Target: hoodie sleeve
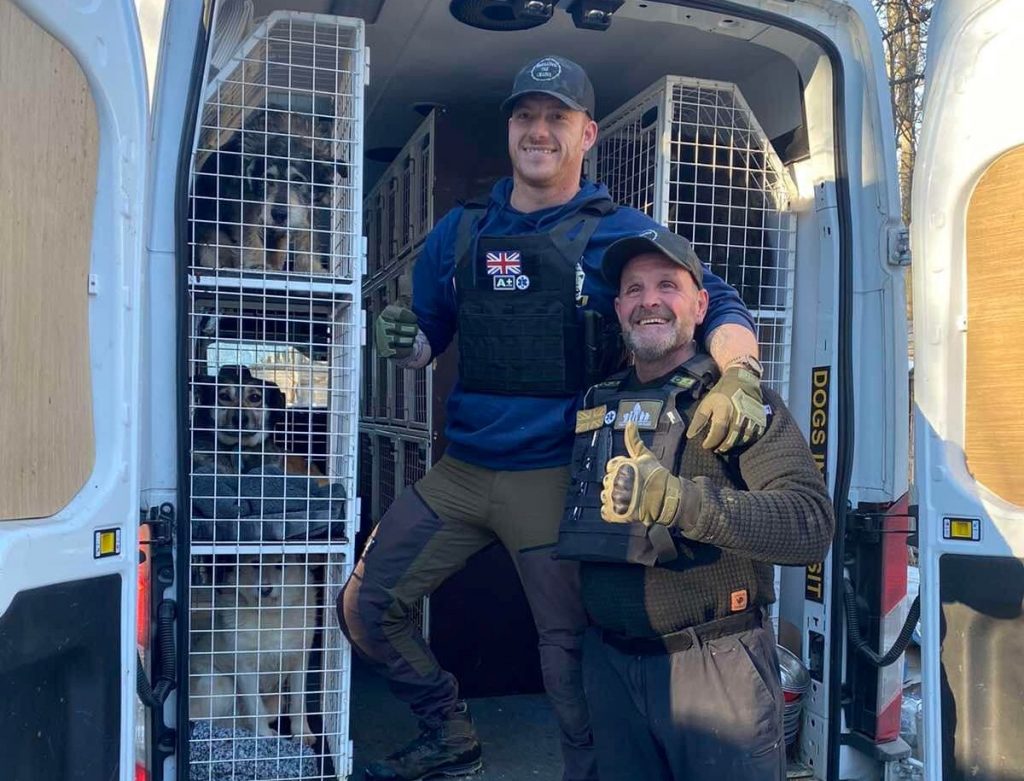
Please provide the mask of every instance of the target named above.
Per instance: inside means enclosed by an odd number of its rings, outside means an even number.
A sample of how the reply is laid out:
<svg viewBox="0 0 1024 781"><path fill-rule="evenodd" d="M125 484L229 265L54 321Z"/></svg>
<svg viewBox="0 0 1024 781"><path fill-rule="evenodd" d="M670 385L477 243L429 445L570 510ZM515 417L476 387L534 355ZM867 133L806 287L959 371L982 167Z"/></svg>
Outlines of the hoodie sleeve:
<svg viewBox="0 0 1024 781"><path fill-rule="evenodd" d="M454 246L456 229L462 210L458 208L449 212L428 235L413 268L413 293L412 308L417 317L418 325L429 341L432 354L435 358L442 354L452 341L457 327L457 309L453 279L454 273Z"/></svg>
<svg viewBox="0 0 1024 781"><path fill-rule="evenodd" d="M703 276L703 282L709 296L708 310L703 323L698 331L698 335L701 341L706 341L707 336L720 326L727 324L741 325L755 332L753 318L735 289L715 274L705 264Z"/></svg>

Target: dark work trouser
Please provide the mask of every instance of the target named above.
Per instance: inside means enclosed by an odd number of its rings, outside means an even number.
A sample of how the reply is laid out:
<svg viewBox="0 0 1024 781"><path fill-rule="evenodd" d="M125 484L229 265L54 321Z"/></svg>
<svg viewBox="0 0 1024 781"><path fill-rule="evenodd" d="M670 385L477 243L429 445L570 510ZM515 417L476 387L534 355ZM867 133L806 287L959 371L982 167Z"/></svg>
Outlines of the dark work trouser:
<svg viewBox="0 0 1024 781"><path fill-rule="evenodd" d="M624 653L603 642L597 629L588 630L584 645L584 684L591 715L600 781L783 781L787 775L783 732L783 699L772 631L761 627L701 643L698 639L691 648L671 654L638 656Z"/></svg>
<svg viewBox="0 0 1024 781"><path fill-rule="evenodd" d="M582 637L587 622L580 597L578 564L552 558L569 479L567 467L514 472L487 470L445 456L415 486L404 491L380 521L336 605L342 629L354 647L388 678L394 693L409 704L415 715L427 724L435 724L451 711L459 695L455 677L442 670L410 618L410 611L476 553L497 539L509 550L519 574L538 632L543 680L561 729L566 781L597 779L580 664Z"/></svg>

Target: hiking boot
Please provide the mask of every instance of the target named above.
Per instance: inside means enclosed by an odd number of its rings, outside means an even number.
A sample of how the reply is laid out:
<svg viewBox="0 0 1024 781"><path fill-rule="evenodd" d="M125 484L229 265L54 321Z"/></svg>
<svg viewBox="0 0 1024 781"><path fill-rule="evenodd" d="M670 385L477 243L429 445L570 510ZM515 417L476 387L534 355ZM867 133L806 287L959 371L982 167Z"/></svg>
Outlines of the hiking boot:
<svg viewBox="0 0 1024 781"><path fill-rule="evenodd" d="M423 725L421 735L406 746L382 760L374 762L365 769L366 781L417 781L440 777L453 777L474 774L482 768L481 749L466 703L460 702L453 713L435 729Z"/></svg>

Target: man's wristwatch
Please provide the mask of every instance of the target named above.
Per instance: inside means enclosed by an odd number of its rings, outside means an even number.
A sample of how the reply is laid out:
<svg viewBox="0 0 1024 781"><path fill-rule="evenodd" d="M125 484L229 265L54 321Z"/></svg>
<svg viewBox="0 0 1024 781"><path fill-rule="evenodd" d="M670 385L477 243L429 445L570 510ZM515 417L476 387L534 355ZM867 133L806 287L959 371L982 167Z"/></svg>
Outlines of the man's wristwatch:
<svg viewBox="0 0 1024 781"><path fill-rule="evenodd" d="M732 360L726 365L726 369L736 366L741 366L752 373L760 380L763 376L764 372L763 365L754 357L750 355L744 355Z"/></svg>

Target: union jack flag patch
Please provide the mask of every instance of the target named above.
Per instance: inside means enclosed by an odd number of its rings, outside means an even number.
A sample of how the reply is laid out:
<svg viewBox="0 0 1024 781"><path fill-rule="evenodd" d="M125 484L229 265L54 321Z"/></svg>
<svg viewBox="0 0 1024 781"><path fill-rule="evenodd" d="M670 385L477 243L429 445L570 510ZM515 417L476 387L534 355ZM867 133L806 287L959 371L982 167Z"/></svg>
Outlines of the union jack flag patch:
<svg viewBox="0 0 1024 781"><path fill-rule="evenodd" d="M521 257L519 252L505 251L499 252L488 252L486 255L486 267L489 275L516 275L521 274Z"/></svg>

